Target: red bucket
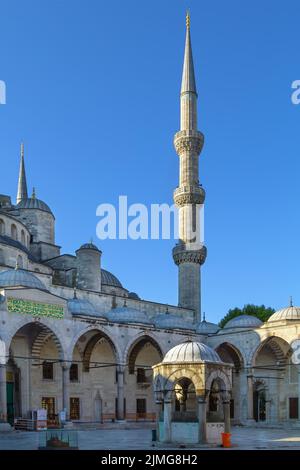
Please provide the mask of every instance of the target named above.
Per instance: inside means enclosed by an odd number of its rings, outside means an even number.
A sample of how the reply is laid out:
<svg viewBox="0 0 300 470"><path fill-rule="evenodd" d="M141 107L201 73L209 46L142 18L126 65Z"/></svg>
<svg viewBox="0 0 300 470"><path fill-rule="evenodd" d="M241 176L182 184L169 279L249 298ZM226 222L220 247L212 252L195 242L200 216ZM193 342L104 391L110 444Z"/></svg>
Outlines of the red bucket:
<svg viewBox="0 0 300 470"><path fill-rule="evenodd" d="M222 446L225 448L230 448L231 446L231 434L229 433L221 433L222 437Z"/></svg>

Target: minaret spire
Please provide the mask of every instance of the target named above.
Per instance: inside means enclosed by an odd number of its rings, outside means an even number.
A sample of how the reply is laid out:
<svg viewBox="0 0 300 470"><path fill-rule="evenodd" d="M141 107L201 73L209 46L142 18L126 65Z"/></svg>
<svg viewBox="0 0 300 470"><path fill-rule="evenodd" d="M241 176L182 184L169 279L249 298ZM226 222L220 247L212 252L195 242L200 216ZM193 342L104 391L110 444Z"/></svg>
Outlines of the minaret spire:
<svg viewBox="0 0 300 470"><path fill-rule="evenodd" d="M179 270L179 306L194 310L197 322L201 322L201 300L200 267L206 260L206 247L201 243L200 230L200 208L205 198L205 191L199 183L199 155L203 147L204 137L197 127L197 95L190 32L190 16L187 12L186 21L186 35L183 70L180 98L180 131L175 134L174 141L175 148L179 157L180 167L179 185L174 192L174 201L179 210L179 243L173 248L173 259Z"/></svg>
<svg viewBox="0 0 300 470"><path fill-rule="evenodd" d="M190 15L187 10L186 19L186 36L185 47L184 60L182 80L181 89L181 93L190 92L197 94L193 60L192 51L190 32Z"/></svg>
<svg viewBox="0 0 300 470"><path fill-rule="evenodd" d="M28 199L28 196L25 167L24 158L24 145L25 144L21 143L20 164L19 170L18 187L17 194L17 198L16 200L17 204L24 199Z"/></svg>

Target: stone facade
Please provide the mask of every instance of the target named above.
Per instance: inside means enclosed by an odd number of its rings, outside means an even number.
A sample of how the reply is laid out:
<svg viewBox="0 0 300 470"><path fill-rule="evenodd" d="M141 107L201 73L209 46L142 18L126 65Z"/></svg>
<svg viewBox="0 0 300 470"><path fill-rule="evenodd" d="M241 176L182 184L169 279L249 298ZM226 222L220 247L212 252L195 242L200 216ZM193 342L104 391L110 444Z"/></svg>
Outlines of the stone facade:
<svg viewBox="0 0 300 470"><path fill-rule="evenodd" d="M101 251L87 243L72 254L62 254L55 240L55 219L49 207L35 196L27 197L24 155L22 148L17 204L12 204L10 196L0 195L0 420L12 423L15 418L30 418L32 409L47 407L49 419L55 421L58 411L66 409L68 419L75 421L136 420L154 420L156 409L152 383L152 367L160 363L167 352L176 345L188 340L204 343L217 352L223 363L232 365L230 413L232 422L250 424L254 422L299 424L300 420L300 377L298 366L293 363L293 342L300 339L300 308L290 307L265 324L257 325L238 320L233 327L220 329L215 325L200 320L201 307L200 268L206 257L206 247L191 249L189 235L194 224L194 206L204 202L205 193L198 181L198 156L203 144L203 135L197 131L197 100L188 21L181 99L181 130L175 137L175 145L180 161L180 183L174 194L175 203L179 206L180 228L180 241L173 251L174 260L179 270L179 306L167 305L140 299L136 294L130 293L113 274L102 269L100 262ZM190 376L185 365L180 374ZM159 369L169 375L168 365Z"/></svg>

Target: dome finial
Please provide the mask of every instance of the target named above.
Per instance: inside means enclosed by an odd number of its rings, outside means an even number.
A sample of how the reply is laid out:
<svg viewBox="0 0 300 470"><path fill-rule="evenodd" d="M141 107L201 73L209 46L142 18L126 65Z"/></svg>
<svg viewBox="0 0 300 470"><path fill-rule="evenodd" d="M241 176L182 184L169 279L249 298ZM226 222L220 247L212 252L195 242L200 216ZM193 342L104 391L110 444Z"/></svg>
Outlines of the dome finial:
<svg viewBox="0 0 300 470"><path fill-rule="evenodd" d="M290 298L290 307L293 307L293 300L291 295Z"/></svg>
<svg viewBox="0 0 300 470"><path fill-rule="evenodd" d="M32 194L31 198L34 199L36 199L36 192L35 187L33 187Z"/></svg>
<svg viewBox="0 0 300 470"><path fill-rule="evenodd" d="M206 315L204 311L203 314L203 321L206 321Z"/></svg>

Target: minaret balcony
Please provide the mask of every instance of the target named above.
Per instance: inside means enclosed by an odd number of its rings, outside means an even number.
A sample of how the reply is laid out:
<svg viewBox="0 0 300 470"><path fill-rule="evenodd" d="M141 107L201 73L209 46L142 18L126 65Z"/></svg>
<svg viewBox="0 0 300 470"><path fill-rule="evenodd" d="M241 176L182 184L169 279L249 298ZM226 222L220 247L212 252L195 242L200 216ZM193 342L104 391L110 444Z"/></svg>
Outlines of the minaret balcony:
<svg viewBox="0 0 300 470"><path fill-rule="evenodd" d="M176 205L179 207L189 204L203 204L205 199L205 189L200 186L193 186L187 185L185 186L181 186L176 188L173 194L173 198Z"/></svg>
<svg viewBox="0 0 300 470"><path fill-rule="evenodd" d="M173 259L176 265L179 265L183 263L193 263L203 265L206 259L207 254L207 250L204 244L195 244L195 249L192 249L192 243L187 245L183 243L179 243L172 249Z"/></svg>
<svg viewBox="0 0 300 470"><path fill-rule="evenodd" d="M177 154L180 155L188 152L193 153L198 155L201 151L204 143L204 136L201 132L192 130L181 130L175 134L174 139L174 144Z"/></svg>

